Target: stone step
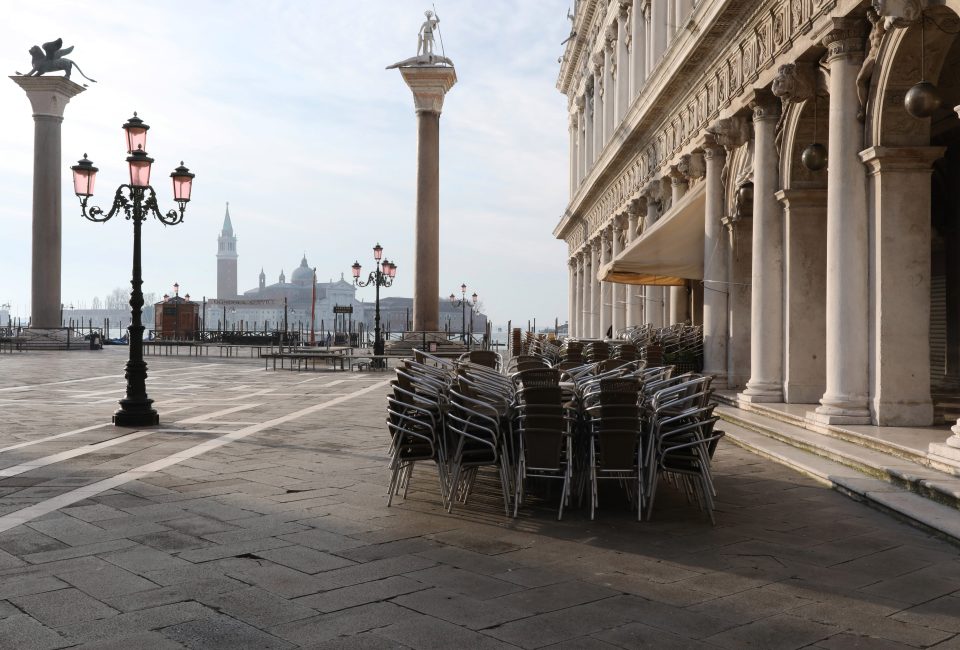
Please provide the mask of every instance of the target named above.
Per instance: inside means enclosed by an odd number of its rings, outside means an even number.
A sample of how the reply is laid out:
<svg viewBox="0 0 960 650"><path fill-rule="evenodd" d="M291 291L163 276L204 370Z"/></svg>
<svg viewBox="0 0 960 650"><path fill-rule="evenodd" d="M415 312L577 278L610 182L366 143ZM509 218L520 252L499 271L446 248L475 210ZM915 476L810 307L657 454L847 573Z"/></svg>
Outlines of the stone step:
<svg viewBox="0 0 960 650"><path fill-rule="evenodd" d="M769 418L764 415L722 405L717 410L717 414L726 421L751 430L767 437L817 455L855 470L861 473L910 491L956 510L960 510L960 478L913 461L896 454L872 448Z"/></svg>
<svg viewBox="0 0 960 650"><path fill-rule="evenodd" d="M728 409L722 409L726 413L722 416L726 421L723 428L729 441L759 455L792 468L855 499L877 508L955 543L960 545L960 514L955 507L943 504L891 482L865 473L847 464L836 461L819 454L770 436L727 419Z"/></svg>

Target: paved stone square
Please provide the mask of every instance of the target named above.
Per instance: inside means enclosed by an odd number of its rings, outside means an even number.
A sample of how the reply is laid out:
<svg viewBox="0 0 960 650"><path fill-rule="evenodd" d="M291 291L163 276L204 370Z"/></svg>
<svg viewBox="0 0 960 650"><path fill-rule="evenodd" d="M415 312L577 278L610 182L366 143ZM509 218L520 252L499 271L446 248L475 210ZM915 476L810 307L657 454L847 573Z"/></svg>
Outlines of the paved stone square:
<svg viewBox="0 0 960 650"><path fill-rule="evenodd" d="M440 507L433 469L418 470L406 499L386 507L386 435L382 417L389 373L265 372L259 360L174 357L150 358L148 389L162 417L158 430L119 430L107 423L123 390L124 348L99 352L33 353L0 356L0 648L462 648L484 647L960 648L960 554L957 549L776 464L724 443L714 466L719 496L716 526L667 486L660 491L654 521L637 524L614 488L603 492L597 521L589 522L584 509L571 508L559 523L549 496L527 504L516 521L504 518L498 494L481 482L471 502L448 516Z"/></svg>

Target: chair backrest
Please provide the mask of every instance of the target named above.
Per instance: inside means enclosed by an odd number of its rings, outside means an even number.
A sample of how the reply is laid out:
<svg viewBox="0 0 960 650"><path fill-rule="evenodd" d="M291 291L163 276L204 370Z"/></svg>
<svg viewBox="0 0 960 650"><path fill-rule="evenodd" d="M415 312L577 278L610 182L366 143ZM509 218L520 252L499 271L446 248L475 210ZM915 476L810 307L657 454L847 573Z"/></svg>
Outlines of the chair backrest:
<svg viewBox="0 0 960 650"><path fill-rule="evenodd" d="M497 352L490 350L473 350L460 356L461 361L466 361L495 369L499 369L501 365L501 357Z"/></svg>
<svg viewBox="0 0 960 650"><path fill-rule="evenodd" d="M541 367L539 368L532 368L519 371L512 376L513 385L519 388L530 388L550 386L558 386L560 379L560 371L554 368L549 368Z"/></svg>

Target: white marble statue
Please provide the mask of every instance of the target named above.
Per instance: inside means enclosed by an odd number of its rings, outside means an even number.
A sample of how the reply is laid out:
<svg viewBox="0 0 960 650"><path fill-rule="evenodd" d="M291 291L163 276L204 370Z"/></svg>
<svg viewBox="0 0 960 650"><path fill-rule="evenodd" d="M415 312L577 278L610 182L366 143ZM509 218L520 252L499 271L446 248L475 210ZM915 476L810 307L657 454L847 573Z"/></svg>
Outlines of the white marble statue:
<svg viewBox="0 0 960 650"><path fill-rule="evenodd" d="M418 44L417 55L433 55L434 36L434 32L437 28L440 19L431 11L427 10L425 14L427 20L422 24L418 33Z"/></svg>

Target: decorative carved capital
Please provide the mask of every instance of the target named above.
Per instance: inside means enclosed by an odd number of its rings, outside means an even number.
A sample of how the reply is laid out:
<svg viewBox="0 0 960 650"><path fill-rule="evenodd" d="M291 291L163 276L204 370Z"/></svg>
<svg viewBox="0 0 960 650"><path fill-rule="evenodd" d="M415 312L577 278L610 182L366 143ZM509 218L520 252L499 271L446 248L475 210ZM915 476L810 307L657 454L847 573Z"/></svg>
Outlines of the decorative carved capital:
<svg viewBox="0 0 960 650"><path fill-rule="evenodd" d="M833 17L832 22L832 27L822 39L822 43L828 50L827 63L835 59L847 57L852 58L859 58L863 56L866 48L866 37L868 26L867 20L844 17Z"/></svg>
<svg viewBox="0 0 960 650"><path fill-rule="evenodd" d="M658 203L662 198L662 186L659 179L655 179L650 181L643 190L643 194L645 195L648 206L650 202Z"/></svg>
<svg viewBox="0 0 960 650"><path fill-rule="evenodd" d="M717 144L729 149L734 149L746 143L751 138L750 125L746 118L742 116L736 116L728 118L720 119L706 130L714 136Z"/></svg>
<svg viewBox="0 0 960 650"><path fill-rule="evenodd" d="M726 150L721 146L716 144L704 146L703 157L705 161L710 161L716 159L720 160L722 163L722 159L726 157Z"/></svg>
<svg viewBox="0 0 960 650"><path fill-rule="evenodd" d="M771 92L765 89L755 89L752 94L749 104L753 114L753 121L775 120L779 119L781 112L781 104Z"/></svg>
<svg viewBox="0 0 960 650"><path fill-rule="evenodd" d="M627 208L627 213L631 220L636 218L645 216L647 213L647 200L644 196L630 201Z"/></svg>

